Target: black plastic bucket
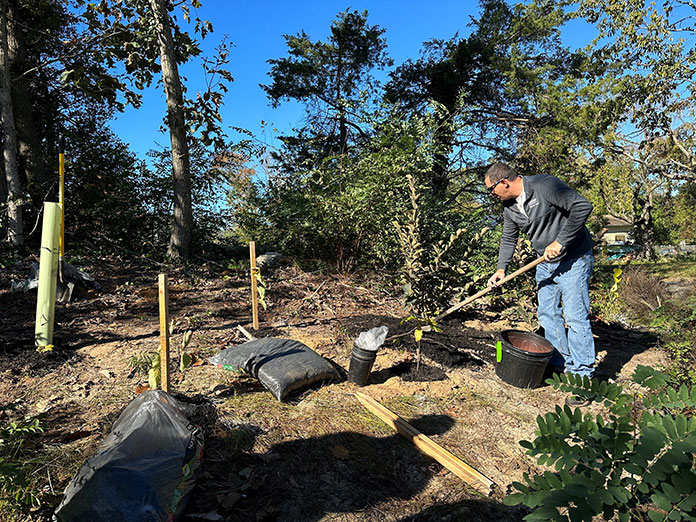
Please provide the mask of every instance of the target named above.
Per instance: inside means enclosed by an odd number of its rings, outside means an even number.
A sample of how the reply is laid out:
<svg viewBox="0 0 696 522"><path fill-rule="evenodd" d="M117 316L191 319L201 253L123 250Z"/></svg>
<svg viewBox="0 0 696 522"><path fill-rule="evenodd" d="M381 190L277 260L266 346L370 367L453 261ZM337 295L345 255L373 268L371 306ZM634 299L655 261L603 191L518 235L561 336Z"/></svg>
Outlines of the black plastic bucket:
<svg viewBox="0 0 696 522"><path fill-rule="evenodd" d="M534 388L540 385L546 368L552 356L554 348L552 344L543 337L533 333L517 330L504 330L499 335L499 340L496 345L497 355L496 373L499 378L514 386L522 388Z"/></svg>
<svg viewBox="0 0 696 522"><path fill-rule="evenodd" d="M348 375L348 380L360 386L365 386L369 381L370 373L376 357L377 351L375 350L365 350L355 345L353 346Z"/></svg>

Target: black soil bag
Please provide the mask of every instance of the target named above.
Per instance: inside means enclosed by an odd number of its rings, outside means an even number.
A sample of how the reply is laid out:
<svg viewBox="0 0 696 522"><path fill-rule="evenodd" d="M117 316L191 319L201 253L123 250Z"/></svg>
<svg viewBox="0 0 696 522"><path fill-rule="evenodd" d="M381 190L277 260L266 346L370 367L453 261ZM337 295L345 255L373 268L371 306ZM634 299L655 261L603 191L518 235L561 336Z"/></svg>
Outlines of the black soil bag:
<svg viewBox="0 0 696 522"><path fill-rule="evenodd" d="M85 462L66 489L64 497L55 514L55 520L62 522L163 522L176 520L180 517L195 483L203 453L203 438L200 429L189 423L183 406L163 391L147 391L138 396L128 405L115 422L111 432L102 443L97 452Z"/></svg>
<svg viewBox="0 0 696 522"><path fill-rule="evenodd" d="M227 370L238 371L242 370L257 378L279 401L283 401L291 395L320 382L328 382L341 380L342 376L332 364L307 346L297 341L277 338L253 339L241 345L227 349L208 359L209 362Z"/></svg>

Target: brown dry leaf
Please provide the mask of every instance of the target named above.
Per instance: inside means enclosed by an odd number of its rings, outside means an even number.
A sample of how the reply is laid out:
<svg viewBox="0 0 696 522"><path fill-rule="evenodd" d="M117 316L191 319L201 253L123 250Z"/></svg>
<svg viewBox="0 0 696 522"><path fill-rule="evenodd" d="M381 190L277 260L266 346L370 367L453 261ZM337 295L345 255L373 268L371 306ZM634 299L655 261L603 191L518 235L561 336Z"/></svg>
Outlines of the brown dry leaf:
<svg viewBox="0 0 696 522"><path fill-rule="evenodd" d="M146 384L144 385L136 385L134 389L134 393L136 394L140 394L150 389L150 386Z"/></svg>
<svg viewBox="0 0 696 522"><path fill-rule="evenodd" d="M335 458L342 460L348 460L350 455L348 450L345 446L341 445L337 445L333 447L332 452Z"/></svg>
<svg viewBox="0 0 696 522"><path fill-rule="evenodd" d="M205 359L201 358L195 354L190 354L192 359L190 366L200 366L205 365L207 361Z"/></svg>
<svg viewBox="0 0 696 522"><path fill-rule="evenodd" d="M45 413L53 407L60 397L60 396L56 395L49 398L40 401L36 403L35 407L39 413Z"/></svg>

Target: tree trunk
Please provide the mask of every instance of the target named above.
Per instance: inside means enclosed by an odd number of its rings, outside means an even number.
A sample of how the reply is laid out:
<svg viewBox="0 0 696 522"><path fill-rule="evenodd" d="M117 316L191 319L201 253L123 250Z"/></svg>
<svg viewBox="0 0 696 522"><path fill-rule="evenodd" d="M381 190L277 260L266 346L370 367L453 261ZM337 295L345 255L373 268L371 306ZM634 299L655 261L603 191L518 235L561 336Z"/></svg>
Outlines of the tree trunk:
<svg viewBox="0 0 696 522"><path fill-rule="evenodd" d="M43 156L40 151L40 133L36 130L34 113L30 97L26 95L30 91L30 79L27 77L15 78L11 83L11 92L16 128L18 151L18 170L26 175L27 190L32 200L34 208L41 209L48 183L44 167ZM20 71L29 69L33 66L26 63L25 51L26 47L25 36L17 29L19 17L14 7L9 4L7 16L8 63L10 67Z"/></svg>
<svg viewBox="0 0 696 522"><path fill-rule="evenodd" d="M648 186L644 188L646 192L645 196L641 195L639 187L634 191L633 206L633 213L634 217L633 221L634 237L636 243L642 246L641 258L653 260L656 258L654 246L654 226L652 216L652 210L654 206L653 197L653 187L647 183ZM646 174L644 180L648 179Z"/></svg>
<svg viewBox="0 0 696 522"><path fill-rule="evenodd" d="M153 12L160 51L161 66L167 104L167 120L170 132L174 197L174 218L168 250L168 255L175 259L186 260L189 256L193 224L191 194L190 164L184 113L182 88L176 60L173 37L167 7L167 0L149 0Z"/></svg>
<svg viewBox="0 0 696 522"><path fill-rule="evenodd" d="M4 133L3 154L5 177L7 185L7 240L11 243L18 246L24 244L21 188L17 166L17 141L11 95L10 75L8 51L7 24L7 0L0 0L0 117Z"/></svg>
<svg viewBox="0 0 696 522"><path fill-rule="evenodd" d="M437 145L438 152L434 154L432 170L431 185L432 194L437 201L444 201L446 197L449 184L450 155L453 149L454 136L450 126L450 111L445 119L440 121L434 136L434 141Z"/></svg>

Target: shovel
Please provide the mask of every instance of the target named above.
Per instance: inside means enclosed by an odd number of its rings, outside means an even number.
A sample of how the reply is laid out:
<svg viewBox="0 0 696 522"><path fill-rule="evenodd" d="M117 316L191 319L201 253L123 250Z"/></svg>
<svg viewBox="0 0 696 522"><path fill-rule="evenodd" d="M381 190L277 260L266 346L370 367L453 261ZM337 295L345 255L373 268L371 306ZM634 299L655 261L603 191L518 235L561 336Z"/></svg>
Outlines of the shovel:
<svg viewBox="0 0 696 522"><path fill-rule="evenodd" d="M439 321L443 318L470 303L476 300L491 291L494 287L486 287L486 288L471 296L450 308L435 318L435 322ZM541 255L541 257L517 270L500 280L497 286L501 285L526 272L535 267L542 262L545 261L545 257Z"/></svg>

